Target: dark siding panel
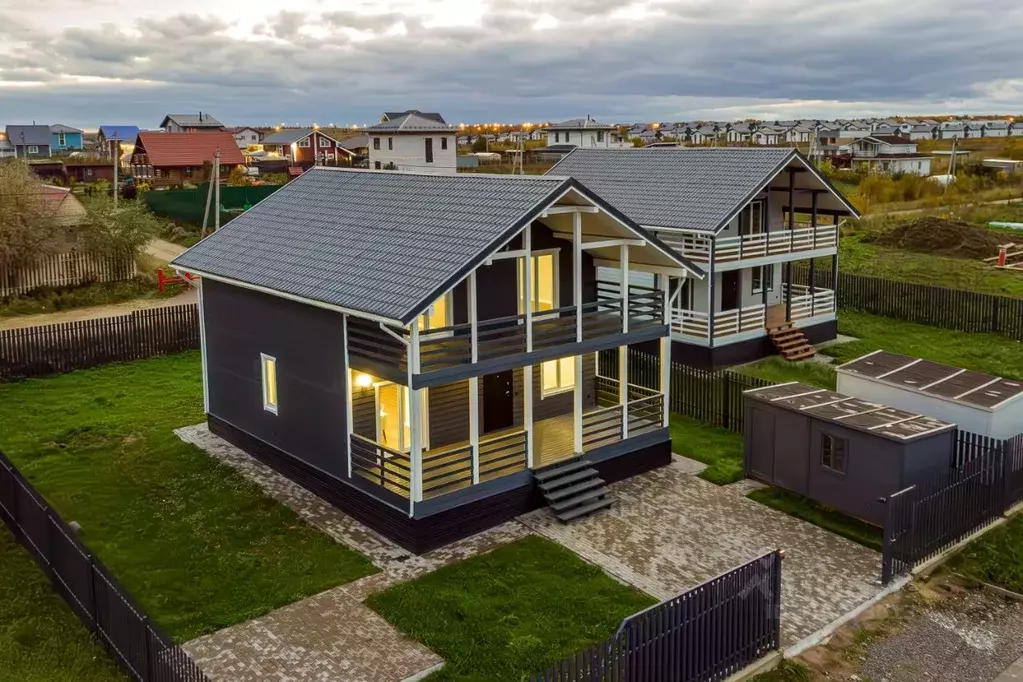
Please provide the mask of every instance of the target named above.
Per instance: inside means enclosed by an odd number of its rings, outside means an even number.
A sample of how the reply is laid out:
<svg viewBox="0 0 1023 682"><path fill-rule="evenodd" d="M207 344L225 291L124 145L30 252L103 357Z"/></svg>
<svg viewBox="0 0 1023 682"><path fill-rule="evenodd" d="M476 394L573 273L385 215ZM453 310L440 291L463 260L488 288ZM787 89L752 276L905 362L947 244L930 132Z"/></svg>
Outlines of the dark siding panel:
<svg viewBox="0 0 1023 682"><path fill-rule="evenodd" d="M207 279L204 283L204 307L209 385L210 413L318 468L339 475L347 474L346 399L343 352L344 344L342 316L332 312ZM261 352L277 359L278 415L263 409Z"/></svg>
<svg viewBox="0 0 1023 682"><path fill-rule="evenodd" d="M477 296L478 320L484 320L500 318L518 314L517 271L516 261L511 259L493 261L492 265L480 267L477 272Z"/></svg>
<svg viewBox="0 0 1023 682"><path fill-rule="evenodd" d="M433 448L469 440L469 381L464 381L428 389L430 447Z"/></svg>

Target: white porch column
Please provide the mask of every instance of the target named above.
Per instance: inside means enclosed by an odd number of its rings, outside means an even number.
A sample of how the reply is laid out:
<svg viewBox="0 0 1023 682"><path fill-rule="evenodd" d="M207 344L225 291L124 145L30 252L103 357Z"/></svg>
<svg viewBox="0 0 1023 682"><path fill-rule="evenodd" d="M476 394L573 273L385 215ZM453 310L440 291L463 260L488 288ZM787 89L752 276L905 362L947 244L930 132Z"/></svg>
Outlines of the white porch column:
<svg viewBox="0 0 1023 682"><path fill-rule="evenodd" d="M581 342L583 338L582 291L582 254L581 213L575 212L573 216L573 297L576 310L576 341ZM583 453L582 422L583 399L582 382L582 355L575 355L574 370L573 406L574 426L573 451L578 454Z"/></svg>
<svg viewBox="0 0 1023 682"><path fill-rule="evenodd" d="M660 389L662 394L663 408L662 426L666 427L669 425L670 403L671 349L671 338L670 330L668 335L660 339ZM671 319L671 312L668 304L670 279L667 275L659 275L664 306L663 312L664 322L670 329Z"/></svg>
<svg viewBox="0 0 1023 682"><path fill-rule="evenodd" d="M621 436L623 440L628 438L628 423L629 419L628 410L629 395L628 388L629 384L628 363L628 346L623 345L618 348L619 360L619 399L621 407L622 421ZM623 244L620 248L620 283L622 314L622 333L629 333L629 248L627 244Z"/></svg>
<svg viewBox="0 0 1023 682"><path fill-rule="evenodd" d="M203 397L204 413L209 414L209 393L207 347L205 336L204 307L204 302L202 280L200 279L197 286L198 291L197 296L198 303L197 310L199 321L199 326L201 350L201 364L203 388ZM117 192L116 183L115 185L115 197ZM345 356L347 364L347 347Z"/></svg>
<svg viewBox="0 0 1023 682"><path fill-rule="evenodd" d="M469 424L470 436L472 484L479 484L479 472L480 468L479 453L479 376L473 376L469 382ZM468 289L468 311L471 335L470 339L471 363L475 364L478 360L478 332L476 272L472 271L469 276L467 285Z"/></svg>
<svg viewBox="0 0 1023 682"><path fill-rule="evenodd" d="M533 321L532 316L533 286L533 268L531 248L531 226L527 226L523 232L523 244L524 256L523 275L524 279L523 286L524 299L523 306L525 333L525 350L528 354L533 351ZM527 467L531 469L534 465L533 392L533 365L525 365L523 369L523 424L526 435L526 447Z"/></svg>
<svg viewBox="0 0 1023 682"><path fill-rule="evenodd" d="M353 401L352 380L349 361L347 315L342 315L342 322L344 342L343 353L343 375L345 383L346 393L346 428L347 450L347 467L348 477L351 478L352 474L352 453L353 415Z"/></svg>
<svg viewBox="0 0 1023 682"><path fill-rule="evenodd" d="M410 325L410 342L408 350L408 359L409 383L407 388L409 395L410 427L411 444L410 451L410 517L413 512L415 502L422 501L423 490L422 479L422 404L420 391L412 388L412 374L418 374L420 345L419 336L418 319Z"/></svg>

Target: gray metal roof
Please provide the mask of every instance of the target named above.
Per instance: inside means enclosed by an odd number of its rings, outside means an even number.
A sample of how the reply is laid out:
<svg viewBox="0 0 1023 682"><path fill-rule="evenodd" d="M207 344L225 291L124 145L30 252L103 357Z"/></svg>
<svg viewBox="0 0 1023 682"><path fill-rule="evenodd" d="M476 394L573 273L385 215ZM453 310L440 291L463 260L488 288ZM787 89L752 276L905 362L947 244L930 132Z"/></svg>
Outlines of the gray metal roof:
<svg viewBox="0 0 1023 682"><path fill-rule="evenodd" d="M164 127L169 121L174 123L181 127L192 128L210 127L211 128L220 128L224 125L212 116L206 113L200 114L167 114L159 127Z"/></svg>
<svg viewBox="0 0 1023 682"><path fill-rule="evenodd" d="M446 122L441 114L436 112L423 112L415 109L412 109L400 112L386 112L383 114L382 121L397 119L408 114L414 114L423 118L435 121L442 124L446 124Z"/></svg>
<svg viewBox="0 0 1023 682"><path fill-rule="evenodd" d="M397 133L406 132L455 132L454 128L448 124L439 122L414 113L406 113L405 115L365 128L364 132L370 133L383 132Z"/></svg>
<svg viewBox="0 0 1023 682"><path fill-rule="evenodd" d="M286 145L294 143L312 134L313 129L309 128L298 128L296 129L284 129L273 133L264 138L261 143L273 145Z"/></svg>
<svg viewBox="0 0 1023 682"><path fill-rule="evenodd" d="M590 129L601 130L612 129L616 127L609 124L602 124L591 118L576 118L567 120L559 123L552 124L546 128L549 130L566 130Z"/></svg>
<svg viewBox="0 0 1023 682"><path fill-rule="evenodd" d="M82 133L83 131L79 129L69 126L62 124L54 124L49 127L51 133Z"/></svg>
<svg viewBox="0 0 1023 682"><path fill-rule="evenodd" d="M570 182L564 177L419 174L313 168L175 259L172 265L406 323L433 301L437 293L472 261L497 245L502 236L524 225L534 210L554 199Z"/></svg>
<svg viewBox="0 0 1023 682"><path fill-rule="evenodd" d="M49 125L8 125L6 128L6 135L13 145L47 146L51 144L52 138Z"/></svg>
<svg viewBox="0 0 1023 682"><path fill-rule="evenodd" d="M723 148L623 149L578 148L567 155L548 172L575 178L641 225L715 231L723 227L734 213L780 169L797 156L793 148Z"/></svg>

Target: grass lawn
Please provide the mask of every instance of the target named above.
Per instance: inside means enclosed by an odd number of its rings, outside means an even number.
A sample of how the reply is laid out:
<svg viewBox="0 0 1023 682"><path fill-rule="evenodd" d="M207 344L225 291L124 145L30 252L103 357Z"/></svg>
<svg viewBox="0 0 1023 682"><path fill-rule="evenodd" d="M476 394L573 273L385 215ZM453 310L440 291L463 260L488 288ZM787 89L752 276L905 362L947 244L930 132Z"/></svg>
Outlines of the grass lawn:
<svg viewBox="0 0 1023 682"><path fill-rule="evenodd" d="M49 582L30 556L17 542L4 525L0 522L0 679L24 682L51 682L55 680L73 680L77 682L118 682L127 679L99 643L94 639L61 598L53 590Z"/></svg>
<svg viewBox="0 0 1023 682"><path fill-rule="evenodd" d="M751 376L758 377L776 383L785 383L795 381L810 385L834 390L836 383L836 375L833 367L819 362L793 362L787 361L778 356L773 356L755 363L736 368L737 372Z"/></svg>
<svg viewBox="0 0 1023 682"><path fill-rule="evenodd" d="M883 542L881 529L858 520L789 491L774 487L769 487L748 493L747 497L760 503L823 528L874 550L881 551Z"/></svg>
<svg viewBox="0 0 1023 682"><path fill-rule="evenodd" d="M669 423L673 452L709 465L698 476L717 485L723 485L743 479L743 436L724 429L711 426L701 421L672 413Z"/></svg>
<svg viewBox="0 0 1023 682"><path fill-rule="evenodd" d="M198 351L132 363L111 365L50 378L0 385L0 446L67 521L75 520L83 526L83 538L154 619L176 640L183 641L257 616L294 601L375 571L367 559L341 546L269 497L245 478L174 435L171 429L202 421L201 371Z"/></svg>
<svg viewBox="0 0 1023 682"><path fill-rule="evenodd" d="M811 682L813 675L809 668L804 664L800 662L793 662L789 660L783 660L778 667L770 671L758 675L751 680L751 682Z"/></svg>
<svg viewBox="0 0 1023 682"><path fill-rule="evenodd" d="M516 682L614 634L623 618L655 603L652 598L619 583L568 550L540 537L530 536L491 552L444 568L413 581L395 586L368 599L367 604L406 634L426 645L445 659L446 667L429 678L432 682L503 681Z"/></svg>
<svg viewBox="0 0 1023 682"><path fill-rule="evenodd" d="M1023 515L1017 514L1007 524L987 533L970 544L950 560L950 567L963 574L985 582L994 584L1017 593L1023 594Z"/></svg>

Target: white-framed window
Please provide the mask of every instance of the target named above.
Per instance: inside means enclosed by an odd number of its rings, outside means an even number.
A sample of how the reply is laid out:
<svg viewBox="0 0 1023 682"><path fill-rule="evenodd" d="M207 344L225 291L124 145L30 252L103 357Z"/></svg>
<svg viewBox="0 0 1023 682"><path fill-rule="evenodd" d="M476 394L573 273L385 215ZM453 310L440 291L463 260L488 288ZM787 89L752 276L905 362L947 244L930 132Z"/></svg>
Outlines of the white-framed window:
<svg viewBox="0 0 1023 682"><path fill-rule="evenodd" d="M405 452L411 451L411 441L410 394L408 387L388 382L374 383L376 419L376 441L389 448ZM428 404L428 388L419 391L422 421L422 446L424 450L429 449Z"/></svg>
<svg viewBox="0 0 1023 682"><path fill-rule="evenodd" d="M847 470L848 441L828 434L822 434L821 455L821 466L837 473L845 474Z"/></svg>
<svg viewBox="0 0 1023 682"><path fill-rule="evenodd" d="M38 146L31 145L26 147L26 153L31 154L38 154L39 150Z"/></svg>
<svg viewBox="0 0 1023 682"><path fill-rule="evenodd" d="M764 203L761 199L750 203L740 214L739 231L741 235L749 235L762 233L764 229Z"/></svg>
<svg viewBox="0 0 1023 682"><path fill-rule="evenodd" d="M773 291L774 281L774 264L751 268L751 294L763 293L763 287L766 285L768 291Z"/></svg>
<svg viewBox="0 0 1023 682"><path fill-rule="evenodd" d="M260 354L261 362L263 404L264 410L278 415L278 386L276 368L276 361L275 357L264 354Z"/></svg>
<svg viewBox="0 0 1023 682"><path fill-rule="evenodd" d="M310 147L310 139L311 138L307 137L299 141L298 144L299 147L306 148Z"/></svg>
<svg viewBox="0 0 1023 682"><path fill-rule="evenodd" d="M64 132L59 132L58 137L59 145L62 147L66 145L66 136Z"/></svg>
<svg viewBox="0 0 1023 682"><path fill-rule="evenodd" d="M423 331L435 330L452 325L452 299L450 291L436 300L423 315L420 315L418 319L418 328Z"/></svg>
<svg viewBox="0 0 1023 682"><path fill-rule="evenodd" d="M575 386L575 357L568 357L544 362L541 367L542 383L541 399L543 398L573 390Z"/></svg>
<svg viewBox="0 0 1023 682"><path fill-rule="evenodd" d="M331 141L327 138L321 136L319 139L319 146L322 148L331 148Z"/></svg>
<svg viewBox="0 0 1023 682"><path fill-rule="evenodd" d="M558 249L533 252L532 261L531 309L534 314L552 310L559 306ZM517 262L518 266L518 314L524 314L526 309L525 300L525 267L524 258L518 258Z"/></svg>

